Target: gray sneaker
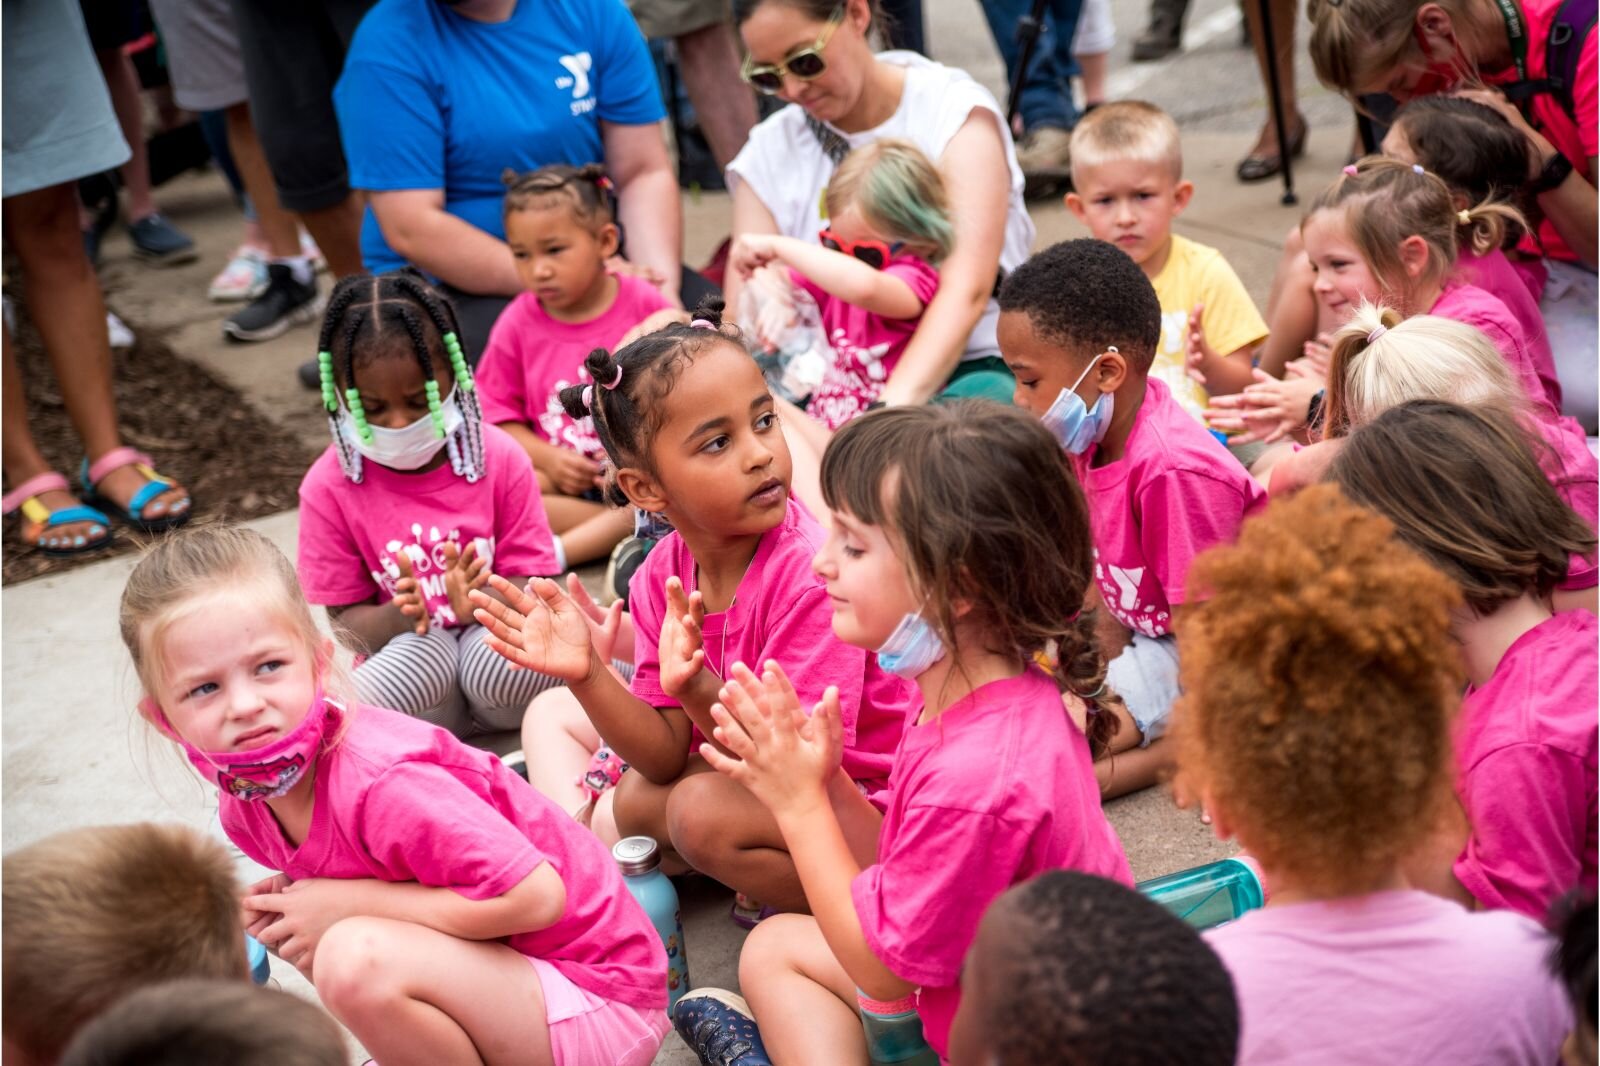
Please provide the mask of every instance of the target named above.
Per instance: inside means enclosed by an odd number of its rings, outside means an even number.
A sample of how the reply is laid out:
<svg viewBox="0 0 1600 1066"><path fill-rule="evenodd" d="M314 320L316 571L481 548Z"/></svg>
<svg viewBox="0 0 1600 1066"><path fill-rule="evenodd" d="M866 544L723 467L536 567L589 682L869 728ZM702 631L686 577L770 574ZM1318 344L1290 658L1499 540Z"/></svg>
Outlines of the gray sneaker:
<svg viewBox="0 0 1600 1066"><path fill-rule="evenodd" d="M313 321L321 311L323 302L314 279L307 285L296 281L290 266L280 263L268 263L268 285L265 291L248 305L227 319L223 325L224 334L231 340L238 342L262 341L279 336L293 326Z"/></svg>
<svg viewBox="0 0 1600 1066"><path fill-rule="evenodd" d="M129 224L129 233L137 257L160 266L177 265L195 260L198 254L193 241L159 214L155 213Z"/></svg>
<svg viewBox="0 0 1600 1066"><path fill-rule="evenodd" d="M1029 199L1044 197L1063 190L1070 182L1070 131L1055 126L1041 126L1027 131L1016 147L1017 160L1025 180L1025 196Z"/></svg>

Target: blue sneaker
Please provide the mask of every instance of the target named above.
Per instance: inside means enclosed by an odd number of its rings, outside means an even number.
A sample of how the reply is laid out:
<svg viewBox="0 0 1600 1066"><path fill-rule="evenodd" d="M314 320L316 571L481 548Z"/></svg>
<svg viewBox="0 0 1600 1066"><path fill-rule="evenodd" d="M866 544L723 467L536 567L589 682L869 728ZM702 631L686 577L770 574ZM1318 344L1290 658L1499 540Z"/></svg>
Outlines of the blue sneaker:
<svg viewBox="0 0 1600 1066"><path fill-rule="evenodd" d="M747 1002L736 993L714 988L698 988L684 995L672 1011L675 1029L704 1066L772 1066Z"/></svg>
<svg viewBox="0 0 1600 1066"><path fill-rule="evenodd" d="M136 255L140 258L158 265L175 265L192 261L199 256L193 241L157 212L131 223L128 228Z"/></svg>

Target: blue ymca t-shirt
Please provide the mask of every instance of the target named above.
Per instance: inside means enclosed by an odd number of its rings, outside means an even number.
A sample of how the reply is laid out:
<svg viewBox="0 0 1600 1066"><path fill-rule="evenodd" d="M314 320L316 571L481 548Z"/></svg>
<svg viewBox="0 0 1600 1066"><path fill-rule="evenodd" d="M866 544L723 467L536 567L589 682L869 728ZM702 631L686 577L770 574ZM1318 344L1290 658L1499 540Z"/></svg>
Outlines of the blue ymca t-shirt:
<svg viewBox="0 0 1600 1066"><path fill-rule="evenodd" d="M664 115L656 74L643 37L622 0L519 0L508 21L484 24L457 14L436 0L381 0L363 19L351 44L334 96L352 187L367 190L444 189L446 211L503 240L503 170L529 171L550 163L584 164L603 160L600 121L628 125L656 124ZM387 244L369 207L363 223L362 250L366 267L376 273L407 265Z"/></svg>

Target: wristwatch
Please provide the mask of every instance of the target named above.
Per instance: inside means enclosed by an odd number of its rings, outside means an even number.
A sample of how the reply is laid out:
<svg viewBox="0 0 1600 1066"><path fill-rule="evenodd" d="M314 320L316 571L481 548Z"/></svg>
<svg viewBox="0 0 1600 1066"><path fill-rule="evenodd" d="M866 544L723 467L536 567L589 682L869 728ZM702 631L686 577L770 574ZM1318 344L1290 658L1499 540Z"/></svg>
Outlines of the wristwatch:
<svg viewBox="0 0 1600 1066"><path fill-rule="evenodd" d="M1559 187L1573 171L1573 164L1558 150L1546 162L1538 175L1529 185L1529 191L1536 196L1553 190Z"/></svg>

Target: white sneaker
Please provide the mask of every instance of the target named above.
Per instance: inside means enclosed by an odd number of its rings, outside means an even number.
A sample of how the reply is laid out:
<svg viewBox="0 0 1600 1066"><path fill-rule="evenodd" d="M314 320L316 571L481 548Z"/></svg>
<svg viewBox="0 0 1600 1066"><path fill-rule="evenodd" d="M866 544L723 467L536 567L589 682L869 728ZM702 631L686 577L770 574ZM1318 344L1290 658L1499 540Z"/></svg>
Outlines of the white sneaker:
<svg viewBox="0 0 1600 1066"><path fill-rule="evenodd" d="M208 289L208 298L216 302L236 302L254 299L264 291L268 283L265 255L260 249L248 246L240 246L220 273L212 280Z"/></svg>
<svg viewBox="0 0 1600 1066"><path fill-rule="evenodd" d="M108 311L106 316L109 344L113 350L124 350L132 348L136 342L135 336L129 327L117 316L113 313Z"/></svg>

